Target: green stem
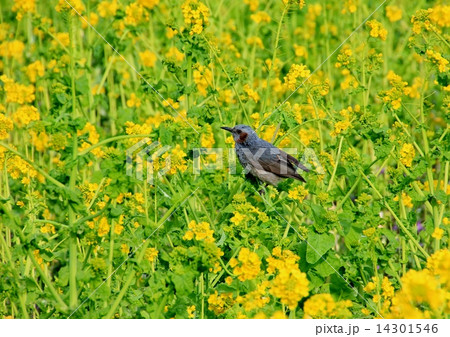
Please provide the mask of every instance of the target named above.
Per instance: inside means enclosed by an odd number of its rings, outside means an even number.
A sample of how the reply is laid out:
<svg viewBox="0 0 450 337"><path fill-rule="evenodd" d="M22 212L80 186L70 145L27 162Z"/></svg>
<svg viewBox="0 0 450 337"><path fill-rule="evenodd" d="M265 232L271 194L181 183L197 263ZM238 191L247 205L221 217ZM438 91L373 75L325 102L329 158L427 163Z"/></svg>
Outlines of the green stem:
<svg viewBox="0 0 450 337"><path fill-rule="evenodd" d="M234 92L237 98L246 118L248 124L252 124L249 118L248 113L242 101L238 92L233 83L233 82L230 77L224 66L222 61L218 56L216 52L211 45L204 35L202 33L202 36L209 47L213 53L219 64L222 70L226 76L230 85Z"/></svg>
<svg viewBox="0 0 450 337"><path fill-rule="evenodd" d="M77 267L78 257L77 238L75 232L74 224L76 221L76 216L75 211L68 202L68 216L69 226L71 230L69 240L69 305L71 309L75 309L78 304L77 277ZM74 31L75 29L75 22L73 17L70 17L69 21L70 43L70 59L72 106L72 118L74 121L78 117L78 113L76 107L75 60L75 56L76 44ZM72 159L75 163L72 167L69 180L69 189L74 191L78 173L77 153L78 149L78 137L75 130L72 139Z"/></svg>
<svg viewBox="0 0 450 337"><path fill-rule="evenodd" d="M342 145L344 138L345 137L341 136L336 157L336 163L331 177L327 188L327 192L329 192L330 191L333 184L333 180L334 180L336 174L337 168L339 164L340 157Z"/></svg>
<svg viewBox="0 0 450 337"><path fill-rule="evenodd" d="M125 282L118 296L111 306L110 310L107 313L104 318L112 318L120 302L127 291L133 280L135 276L134 266L129 266L125 279ZM166 221L179 206L180 203L181 205L192 192L189 191L183 195L179 202L174 204L164 215L159 221L156 227L158 228L160 226ZM150 239L149 241L148 238L140 248L140 252L136 260L136 264L139 265L144 257L146 249L150 243Z"/></svg>
<svg viewBox="0 0 450 337"><path fill-rule="evenodd" d="M431 27L436 36L449 48L450 48L450 45L448 41L431 25Z"/></svg>
<svg viewBox="0 0 450 337"><path fill-rule="evenodd" d="M201 319L204 319L205 317L204 312L205 314L205 304L204 287L204 275L205 274L201 273L200 278L200 287L201 305Z"/></svg>
<svg viewBox="0 0 450 337"><path fill-rule="evenodd" d="M46 172L40 168L37 164L30 160L24 155L20 153L8 145L2 142L0 142L0 146L6 148L7 150L20 157L30 165L43 176L48 180L57 186L63 189L67 189L67 187L52 177Z"/></svg>
<svg viewBox="0 0 450 337"><path fill-rule="evenodd" d="M62 311L66 311L68 308L51 282L40 266L33 253L29 248L27 251L28 255L35 267L41 278L48 288L53 296L56 300Z"/></svg>
<svg viewBox="0 0 450 337"><path fill-rule="evenodd" d="M385 206L390 212L397 222L399 226L402 230L409 238L414 244L421 253L427 258L429 257L429 254L421 247L419 243L410 232L403 223L398 216L397 216L388 203L383 201L383 202ZM378 196L379 198L383 200L383 197L379 191L362 171L360 171L360 173L368 183Z"/></svg>
<svg viewBox="0 0 450 337"><path fill-rule="evenodd" d="M7 260L10 266L12 274L14 275L15 281L17 284L21 281L21 277L20 277L16 267L13 262L11 253L7 243L4 238L3 235L2 231L0 231L0 243L2 244L6 256L6 260ZM25 299L27 296L27 291L25 287L20 291L19 296L19 300L21 311L22 309L23 318L28 319L29 317L26 307L25 303Z"/></svg>
<svg viewBox="0 0 450 337"><path fill-rule="evenodd" d="M274 67L275 67L276 58L278 49L279 39L280 41L281 30L284 19L289 7L289 1L284 7L281 17L278 24L277 32L274 46L272 58L272 62L268 72L267 79L267 84L261 108L261 114L265 115L264 114L268 96L269 96L270 88L270 82Z"/></svg>
<svg viewBox="0 0 450 337"><path fill-rule="evenodd" d="M341 209L344 204L349 198L351 194L360 182L361 180L361 176L359 176L356 180L355 182L347 193L344 197L338 204L336 208L337 210Z"/></svg>

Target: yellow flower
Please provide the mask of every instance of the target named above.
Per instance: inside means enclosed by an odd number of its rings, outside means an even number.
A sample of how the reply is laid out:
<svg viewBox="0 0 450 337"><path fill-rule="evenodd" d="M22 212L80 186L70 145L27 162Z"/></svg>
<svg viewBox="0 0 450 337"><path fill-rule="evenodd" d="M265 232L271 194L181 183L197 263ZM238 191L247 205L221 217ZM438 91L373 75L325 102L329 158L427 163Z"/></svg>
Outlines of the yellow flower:
<svg viewBox="0 0 450 337"><path fill-rule="evenodd" d="M131 108L134 107L138 108L139 107L141 106L141 100L135 95L137 94L131 93L130 97L127 101L127 106Z"/></svg>
<svg viewBox="0 0 450 337"><path fill-rule="evenodd" d="M172 39L177 33L178 35L178 30L170 28L171 27L167 27L166 32L166 37L170 39Z"/></svg>
<svg viewBox="0 0 450 337"><path fill-rule="evenodd" d="M402 192L402 196L401 199L404 206L407 207L412 208L413 206L412 202L412 198L404 192ZM399 197L397 196L392 200L397 201L399 200Z"/></svg>
<svg viewBox="0 0 450 337"><path fill-rule="evenodd" d="M114 225L114 233L118 235L120 235L124 229L123 223L124 221L124 216L122 213L119 218L118 223ZM99 207L102 208L107 204L104 202L103 202L102 201L103 207Z"/></svg>
<svg viewBox="0 0 450 337"><path fill-rule="evenodd" d="M43 268L43 259L40 255L39 253L40 253L39 249L37 249L33 251L33 254L34 256L41 268Z"/></svg>
<svg viewBox="0 0 450 337"><path fill-rule="evenodd" d="M217 315L218 315L222 314L234 304L233 296L232 293L226 293L219 295L217 291L214 292L214 293L209 296L208 300L207 300L209 305L208 309L212 311Z"/></svg>
<svg viewBox="0 0 450 337"><path fill-rule="evenodd" d="M412 318L416 319L425 318L443 318L443 310L449 307L449 298L446 294L446 290L441 288L440 282L436 278L427 268L420 271L410 270L401 278L402 289L396 293L392 300L392 304L389 315L386 315L386 318Z"/></svg>
<svg viewBox="0 0 450 337"><path fill-rule="evenodd" d="M40 228L41 233L45 234L50 233L50 234L54 234L56 233L54 225L50 224L51 223L47 223Z"/></svg>
<svg viewBox="0 0 450 337"><path fill-rule="evenodd" d="M375 233L376 229L373 227L363 230L363 234L368 237L370 237Z"/></svg>
<svg viewBox="0 0 450 337"><path fill-rule="evenodd" d="M382 281L381 287L382 291L382 295L385 299L389 299L393 297L394 295L394 288L391 283L387 277L384 277Z"/></svg>
<svg viewBox="0 0 450 337"><path fill-rule="evenodd" d="M97 25L99 19L97 14L95 12L91 12L88 18L85 17L81 18L80 19L82 26L83 29L86 29L89 25L93 26Z"/></svg>
<svg viewBox="0 0 450 337"><path fill-rule="evenodd" d="M210 242L211 244L215 240L213 236L214 231L210 229L210 225L206 222L202 222L198 223L196 221L192 220L188 225L189 230L187 231L183 237L184 240L191 240L195 238L195 240L200 241L204 240L206 242Z"/></svg>
<svg viewBox="0 0 450 337"><path fill-rule="evenodd" d="M391 22L395 22L401 20L402 16L402 9L397 6L386 6L386 15L390 21Z"/></svg>
<svg viewBox="0 0 450 337"><path fill-rule="evenodd" d="M252 11L256 11L257 7L258 9L259 4L259 0L244 0L244 3L248 5L250 10Z"/></svg>
<svg viewBox="0 0 450 337"><path fill-rule="evenodd" d="M78 130L77 133L78 136L80 136L88 134L87 141L82 140L80 143L80 147L78 149L80 152L88 148L92 145L94 145L98 143L100 136L97 131L95 127L95 126L88 122L83 128L82 130ZM90 151L97 157L103 157L104 153L100 147L98 147Z"/></svg>
<svg viewBox="0 0 450 337"><path fill-rule="evenodd" d="M70 42L70 38L69 33L65 32L59 32L55 34L56 39L60 42L59 43L65 47L69 46ZM57 46L58 45L57 41L52 41L53 46Z"/></svg>
<svg viewBox="0 0 450 337"><path fill-rule="evenodd" d="M381 300L381 296L379 294L375 294L377 295L374 295L372 299L374 303L379 303Z"/></svg>
<svg viewBox="0 0 450 337"><path fill-rule="evenodd" d="M44 152L48 147L49 141L49 137L45 131L38 133L34 131L29 131L29 132L32 137L32 141L31 142L38 152Z"/></svg>
<svg viewBox="0 0 450 337"><path fill-rule="evenodd" d="M156 55L152 52L148 50L147 50L143 52L139 52L139 56L141 61L144 66L149 67L154 67L157 59Z"/></svg>
<svg viewBox="0 0 450 337"><path fill-rule="evenodd" d="M105 217L103 217L100 219L98 231L98 236L100 237L104 236L108 234L110 230L110 226L108 223L108 219Z"/></svg>
<svg viewBox="0 0 450 337"><path fill-rule="evenodd" d="M97 8L100 16L103 18L107 17L111 17L115 16L118 8L117 0L114 0L110 2L104 1L100 2Z"/></svg>
<svg viewBox="0 0 450 337"><path fill-rule="evenodd" d="M261 49L264 49L264 46L261 38L256 36L251 36L246 39L246 43L251 46L255 46Z"/></svg>
<svg viewBox="0 0 450 337"><path fill-rule="evenodd" d="M187 307L188 318L192 319L195 318L195 313L196 309L195 305L194 305Z"/></svg>
<svg viewBox="0 0 450 337"><path fill-rule="evenodd" d="M6 92L6 103L17 103L21 104L33 102L35 98L34 94L34 90L35 90L33 85L28 85L28 86L14 82L14 80L10 79L5 75L1 75L0 79L4 84L3 90Z"/></svg>
<svg viewBox="0 0 450 337"><path fill-rule="evenodd" d="M23 52L25 48L25 46L23 42L18 40L14 40L12 41L6 41L0 44L0 56L2 57L9 58L13 58L18 60L22 60L23 54Z"/></svg>
<svg viewBox="0 0 450 337"><path fill-rule="evenodd" d="M287 87L292 91L296 89L297 87L297 79L300 78L307 78L310 74L310 72L308 68L304 65L293 64L290 69L288 73L284 78L284 82Z"/></svg>
<svg viewBox="0 0 450 337"><path fill-rule="evenodd" d="M341 12L343 14L350 13L355 13L357 9L357 6L358 0L346 0L344 4L344 7Z"/></svg>
<svg viewBox="0 0 450 337"><path fill-rule="evenodd" d="M429 17L431 21L441 27L450 27L450 5L435 5L431 10Z"/></svg>
<svg viewBox="0 0 450 337"><path fill-rule="evenodd" d="M179 62L183 61L185 57L184 53L180 52L177 47L170 47L167 53L165 54L166 58L167 58L172 61Z"/></svg>
<svg viewBox="0 0 450 337"><path fill-rule="evenodd" d="M71 13L71 15L75 15L82 14L82 13L85 9L85 7L82 1L80 0L68 0L70 1L63 0L59 0L59 1L55 8L57 12L67 11Z"/></svg>
<svg viewBox="0 0 450 337"><path fill-rule="evenodd" d="M270 318L271 319L287 319L287 316L282 312L284 311L279 310L275 312L274 312Z"/></svg>
<svg viewBox="0 0 450 337"><path fill-rule="evenodd" d="M236 225L238 225L243 222L246 218L246 215L242 214L237 211L233 212L234 216L229 220Z"/></svg>
<svg viewBox="0 0 450 337"><path fill-rule="evenodd" d="M137 4L138 3L144 7L148 9L153 9L157 4L158 6L159 0L137 0Z"/></svg>
<svg viewBox="0 0 450 337"><path fill-rule="evenodd" d="M401 163L407 167L411 167L412 163L412 161L414 158L415 154L415 150L413 145L408 143L404 143L400 151L400 159Z"/></svg>
<svg viewBox="0 0 450 337"><path fill-rule="evenodd" d="M260 11L256 13L251 15L250 18L255 22L259 24L260 23L269 23L271 20L270 16L265 12L264 11Z"/></svg>
<svg viewBox="0 0 450 337"><path fill-rule="evenodd" d="M270 302L270 297L267 292L267 289L271 283L267 281L263 281L262 283L257 286L256 290L252 291L247 294L243 296L239 296L236 298L236 302L242 305L245 311L247 312L251 311L255 309L260 309Z"/></svg>
<svg viewBox="0 0 450 337"><path fill-rule="evenodd" d="M371 20L367 22L366 21L366 26L370 28L370 36L381 39L381 40L385 41L388 33L386 29L383 27L381 23L376 20Z"/></svg>
<svg viewBox="0 0 450 337"><path fill-rule="evenodd" d="M259 94L255 91L247 84L243 87L244 90L250 99L252 99L256 104L260 99L260 98Z"/></svg>
<svg viewBox="0 0 450 337"><path fill-rule="evenodd" d="M439 52L436 52L432 50L427 50L426 54L429 61L437 65L439 70L439 72L447 72L448 68L449 61L443 57L441 55Z"/></svg>
<svg viewBox="0 0 450 337"><path fill-rule="evenodd" d="M370 293L371 292L376 289L376 287L375 283L371 281L372 282L368 282L366 286L362 289L365 291Z"/></svg>
<svg viewBox="0 0 450 337"><path fill-rule="evenodd" d="M214 134L213 134L211 125L207 124L203 129L207 131L204 133L202 133L200 141L201 147L206 148L211 148L213 147L215 143Z"/></svg>
<svg viewBox="0 0 450 337"><path fill-rule="evenodd" d="M243 247L240 251L237 259L233 258L230 261L230 265L233 269L233 274L237 276L240 281L252 280L259 274L260 270L261 261L256 253L252 252L247 248Z"/></svg>
<svg viewBox="0 0 450 337"><path fill-rule="evenodd" d="M147 248L145 251L145 253L144 258L150 262L155 262L158 255L159 251L155 248Z"/></svg>
<svg viewBox="0 0 450 337"><path fill-rule="evenodd" d="M303 186L298 186L289 190L288 195L289 198L294 200L298 200L301 204L303 201L309 193Z"/></svg>
<svg viewBox="0 0 450 337"><path fill-rule="evenodd" d="M40 175L38 173L31 165L18 156L14 156L8 160L7 172L9 173L12 178L16 180L22 177L22 183L27 185L30 181L30 178L38 178L39 182L44 182L44 178ZM1 125L0 127L0 136L1 134Z"/></svg>
<svg viewBox="0 0 450 337"><path fill-rule="evenodd" d="M141 23L148 21L148 13L144 8L143 6L136 2L134 2L127 6L125 10L126 15L124 19L124 23L127 25L136 26L140 24Z"/></svg>
<svg viewBox="0 0 450 337"><path fill-rule="evenodd" d="M208 19L210 14L208 7L201 2L197 0L186 0L181 6L185 24L189 26L190 30L189 34L191 35L198 34L202 33L203 29L208 25Z"/></svg>
<svg viewBox="0 0 450 337"><path fill-rule="evenodd" d="M202 65L197 64L196 68L193 73L193 79L196 84L198 90L202 96L206 96L207 94L206 88L212 83L212 74L211 70L207 67Z"/></svg>
<svg viewBox="0 0 450 337"><path fill-rule="evenodd" d="M124 243L124 244L121 245L120 248L121 253L126 254L130 253L129 252L129 247L128 245Z"/></svg>
<svg viewBox="0 0 450 337"><path fill-rule="evenodd" d="M40 119L40 116L38 111L36 107L32 106L22 105L24 106L20 106L12 115L12 118L14 122L15 123L20 127L26 126L30 124L31 122L36 121Z"/></svg>
<svg viewBox="0 0 450 337"><path fill-rule="evenodd" d="M295 309L299 301L309 293L308 287L309 283L305 273L301 272L297 262L300 258L289 250L282 251L280 247L275 247L272 252L272 257L267 258L268 266L267 270L268 274L273 274L277 275L272 279L269 293L270 292L274 297L280 298L281 302L286 305L291 309Z"/></svg>
<svg viewBox="0 0 450 337"><path fill-rule="evenodd" d="M26 71L26 73L28 77L30 80L30 82L35 83L36 81L37 76L41 77L44 76L45 70L44 65L39 60L35 62L28 65Z"/></svg>
<svg viewBox="0 0 450 337"><path fill-rule="evenodd" d="M346 300L336 302L331 295L326 293L324 294L318 294L314 295L307 300L304 305L304 318L325 319L339 319L350 318L352 315L348 308L352 306L352 301Z"/></svg>
<svg viewBox="0 0 450 337"><path fill-rule="evenodd" d="M336 122L334 125L334 129L331 133L330 131L330 135L335 136L342 133L342 132L347 130L348 129L352 126L352 124L349 119L344 119L346 120Z"/></svg>
<svg viewBox="0 0 450 337"><path fill-rule="evenodd" d="M12 130L13 128L13 121L9 118L4 115L5 114L0 113L0 140L7 139L9 136L8 132Z"/></svg>
<svg viewBox="0 0 450 337"><path fill-rule="evenodd" d="M351 49L348 45L344 45L341 51L338 55L337 58L337 62L335 65L336 68L339 68L348 66L352 63L356 61L355 60L352 56L353 55L353 51Z"/></svg>
<svg viewBox="0 0 450 337"><path fill-rule="evenodd" d="M306 59L308 56L307 48L304 46L299 45L295 44L294 43L294 48L295 54L296 56L301 57Z"/></svg>
<svg viewBox="0 0 450 337"><path fill-rule="evenodd" d="M432 234L432 237L438 240L442 239L444 232L444 230L440 228L436 227Z"/></svg>
<svg viewBox="0 0 450 337"><path fill-rule="evenodd" d="M450 289L450 251L447 249L443 249L436 252L427 259L427 267L434 275L439 277L440 282L446 289Z"/></svg>
<svg viewBox="0 0 450 337"><path fill-rule="evenodd" d="M14 0L14 5L12 8L12 12L17 12L17 16L16 17L18 21L20 21L25 13L36 13L36 5L35 0Z"/></svg>

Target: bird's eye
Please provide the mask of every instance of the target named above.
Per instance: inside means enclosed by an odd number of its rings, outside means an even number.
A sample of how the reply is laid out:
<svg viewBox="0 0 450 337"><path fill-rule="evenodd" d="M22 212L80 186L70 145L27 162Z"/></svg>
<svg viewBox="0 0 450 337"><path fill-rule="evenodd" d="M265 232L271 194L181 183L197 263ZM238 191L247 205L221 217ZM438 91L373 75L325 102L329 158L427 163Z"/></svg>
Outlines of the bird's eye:
<svg viewBox="0 0 450 337"><path fill-rule="evenodd" d="M239 134L243 131L240 130L238 129L235 131Z"/></svg>

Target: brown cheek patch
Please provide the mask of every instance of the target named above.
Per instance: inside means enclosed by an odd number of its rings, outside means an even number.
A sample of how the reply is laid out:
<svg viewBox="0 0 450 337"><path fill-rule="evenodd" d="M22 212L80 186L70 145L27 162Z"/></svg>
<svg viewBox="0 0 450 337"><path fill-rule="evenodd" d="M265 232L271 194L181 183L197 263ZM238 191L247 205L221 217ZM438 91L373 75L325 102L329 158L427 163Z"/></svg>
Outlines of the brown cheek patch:
<svg viewBox="0 0 450 337"><path fill-rule="evenodd" d="M245 141L247 138L248 134L244 132L241 132L240 136L239 134L239 139L236 141L240 143L246 142Z"/></svg>

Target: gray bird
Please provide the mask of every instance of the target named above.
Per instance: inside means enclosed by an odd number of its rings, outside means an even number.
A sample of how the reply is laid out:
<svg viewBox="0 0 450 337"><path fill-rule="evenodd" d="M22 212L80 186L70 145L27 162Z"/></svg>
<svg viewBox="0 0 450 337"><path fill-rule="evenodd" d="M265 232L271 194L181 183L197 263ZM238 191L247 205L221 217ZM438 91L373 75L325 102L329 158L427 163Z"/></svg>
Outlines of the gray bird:
<svg viewBox="0 0 450 337"><path fill-rule="evenodd" d="M235 148L237 156L246 173L251 175L266 183L277 186L279 182L285 178L293 178L305 182L305 179L296 171L300 169L306 172L310 170L300 163L297 159L276 147L272 144L258 137L255 131L249 125L237 125L233 128L227 127L220 127L223 129L232 133L235 143Z"/></svg>

